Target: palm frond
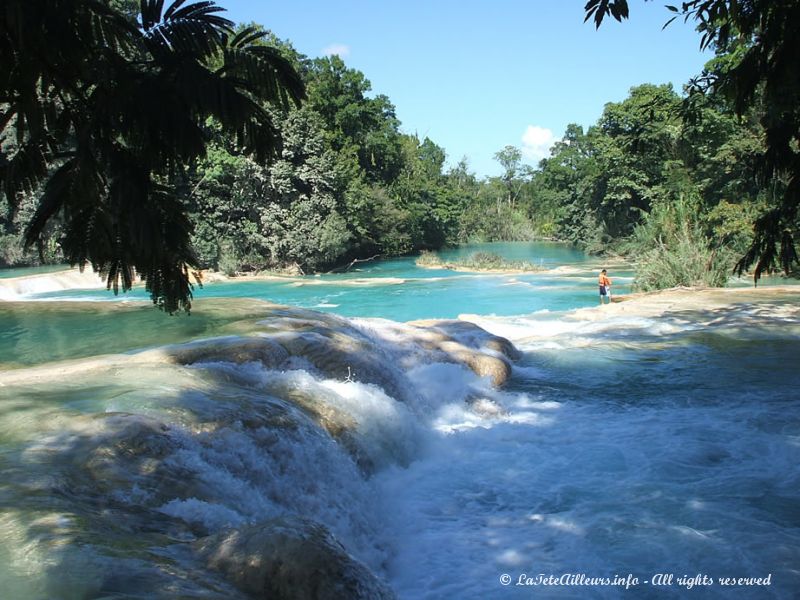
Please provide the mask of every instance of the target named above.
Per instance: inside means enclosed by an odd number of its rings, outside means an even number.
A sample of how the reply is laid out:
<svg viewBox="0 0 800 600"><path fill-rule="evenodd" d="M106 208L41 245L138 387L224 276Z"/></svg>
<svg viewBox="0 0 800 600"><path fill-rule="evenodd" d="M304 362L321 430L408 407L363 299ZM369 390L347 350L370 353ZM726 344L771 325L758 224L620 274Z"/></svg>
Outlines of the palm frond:
<svg viewBox="0 0 800 600"><path fill-rule="evenodd" d="M233 48L237 48L249 46L256 41L264 38L268 33L264 30L253 26L242 29L233 38L228 41L228 45Z"/></svg>
<svg viewBox="0 0 800 600"><path fill-rule="evenodd" d="M108 288L116 291L130 289L133 273L138 274L144 281L155 303L170 313L190 309L193 287L188 276L189 266L198 263L191 245L192 226L185 212L185 208L171 188L152 184L146 172L132 168L111 184L109 191L109 206L114 225L115 241L111 255L101 264L97 265L98 270L106 276ZM133 198L138 200L137 205L132 202Z"/></svg>
<svg viewBox="0 0 800 600"><path fill-rule="evenodd" d="M291 105L298 106L305 97L304 83L290 62L274 47L259 45L235 45L231 43L223 52L224 64L220 71L224 76L236 78L255 96L265 101L277 104L287 110Z"/></svg>
<svg viewBox="0 0 800 600"><path fill-rule="evenodd" d="M182 76L190 80L182 85L173 73L183 71L179 62L174 69L141 73L99 86L93 92L89 99L94 113L93 127L101 140L104 129L112 129L118 133L129 147L146 149L142 155L151 169L158 172L169 172L176 163L190 161L204 154L206 141L201 127L202 121L193 105L198 89L187 73ZM196 61L188 61L190 66L198 67Z"/></svg>
<svg viewBox="0 0 800 600"><path fill-rule="evenodd" d="M16 207L19 193L27 191L32 191L48 176L48 162L45 152L45 147L41 140L28 140L20 146L15 154L0 167L0 179L2 183L4 195L12 208Z"/></svg>
<svg viewBox="0 0 800 600"><path fill-rule="evenodd" d="M208 57L219 49L226 35L233 27L233 22L218 15L223 9L208 1L202 1L183 6L185 0L175 0L162 16L163 0L142 0L142 24L144 32L145 42L151 52L157 57L174 52L191 54L199 58Z"/></svg>
<svg viewBox="0 0 800 600"><path fill-rule="evenodd" d="M82 160L82 157L73 157L60 166L50 177L46 184L33 217L26 228L25 237L25 244L27 248L38 240L49 220L59 211L74 212L77 207L94 205L98 203L102 188L101 178L97 171L97 165L91 160Z"/></svg>
<svg viewBox="0 0 800 600"><path fill-rule="evenodd" d="M223 29L232 27L233 23L225 18L215 15L215 13L224 12L224 9L216 5L215 2L207 0L196 2L179 9L176 5L183 5L183 0L173 4L164 16L164 20L191 19L205 18L211 22L214 22Z"/></svg>
<svg viewBox="0 0 800 600"><path fill-rule="evenodd" d="M144 30L148 31L157 25L161 21L164 2L164 0L140 0L140 6L141 22ZM182 4L182 0L180 0L173 3L173 6Z"/></svg>
<svg viewBox="0 0 800 600"><path fill-rule="evenodd" d="M224 128L235 133L244 150L252 153L262 160L268 159L276 153L280 146L280 135L267 111L253 98L244 91L242 81L231 77L220 77L198 63L188 62L172 76L177 88L189 91L186 99L194 115L204 118L209 116L213 117L222 124Z"/></svg>
<svg viewBox="0 0 800 600"><path fill-rule="evenodd" d="M30 191L46 181L35 212L24 234L27 245L37 243L57 213L63 217L62 249L68 262L83 267L88 263L105 276L108 287L116 292L130 289L137 275L143 278L154 302L169 312L190 308L192 296L191 266L197 263L190 241L192 229L184 204L174 187L180 173L206 151L205 121L212 116L226 132L235 135L243 149L264 160L276 154L281 138L263 102L271 102L286 108L304 97L303 82L277 50L257 44L264 34L250 29L233 36L233 23L220 15L223 10L210 0L140 0L140 27L112 8L108 0L4 0L0 17L0 138L17 149L0 154L0 187L13 206L20 191ZM228 65L219 71L209 70L210 59L222 58Z"/></svg>

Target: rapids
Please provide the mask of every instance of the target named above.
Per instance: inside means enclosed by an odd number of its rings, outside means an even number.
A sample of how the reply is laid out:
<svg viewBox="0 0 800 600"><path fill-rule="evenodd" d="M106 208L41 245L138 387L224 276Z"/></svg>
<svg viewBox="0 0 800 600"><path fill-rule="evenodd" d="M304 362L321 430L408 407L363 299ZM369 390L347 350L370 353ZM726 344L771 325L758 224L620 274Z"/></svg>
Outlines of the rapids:
<svg viewBox="0 0 800 600"><path fill-rule="evenodd" d="M0 536L0 587L3 599L316 597L321 598L680 598L690 594L702 598L793 598L800 589L800 377L800 290L673 291L598 307L594 283L598 266L570 250L549 244L493 246L509 258L534 260L551 270L526 276L418 270L406 259L375 263L350 274L211 284L199 291L192 316L167 317L140 302L141 290L113 303L102 289L25 288L12 278L0 307ZM623 294L633 274L622 265L604 265Z"/></svg>

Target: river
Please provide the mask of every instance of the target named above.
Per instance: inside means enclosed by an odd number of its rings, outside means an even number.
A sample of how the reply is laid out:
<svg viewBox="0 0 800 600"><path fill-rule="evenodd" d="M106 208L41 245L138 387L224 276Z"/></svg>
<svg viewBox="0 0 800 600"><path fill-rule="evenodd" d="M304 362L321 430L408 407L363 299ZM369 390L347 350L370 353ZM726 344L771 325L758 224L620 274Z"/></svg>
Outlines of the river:
<svg viewBox="0 0 800 600"><path fill-rule="evenodd" d="M455 255L480 249L534 262L548 270L532 274L483 274L419 269L410 258L364 263L347 274L210 284L197 291L193 315L168 317L147 306L141 290L118 299L101 290L65 290L25 295L0 306L0 467L3 473L0 495L0 587L7 598L245 598L202 549L217 537L297 514L325 527L349 553L402 599L497 598L683 598L690 592L699 598L793 598L800 592L800 323L795 292L756 302L745 291L726 305L684 308L677 300L660 311L635 310L623 303L597 308L596 272L607 266L616 293L628 293L633 273L621 263L604 264L558 244L500 244L451 251ZM428 331L394 323L418 319L453 319L461 316L513 341L521 356L515 359L510 379L501 387L439 351L454 340L492 355L475 331L449 325L450 340L434 347ZM278 363L263 348L291 349ZM264 302L295 306L303 311L281 310Z"/></svg>

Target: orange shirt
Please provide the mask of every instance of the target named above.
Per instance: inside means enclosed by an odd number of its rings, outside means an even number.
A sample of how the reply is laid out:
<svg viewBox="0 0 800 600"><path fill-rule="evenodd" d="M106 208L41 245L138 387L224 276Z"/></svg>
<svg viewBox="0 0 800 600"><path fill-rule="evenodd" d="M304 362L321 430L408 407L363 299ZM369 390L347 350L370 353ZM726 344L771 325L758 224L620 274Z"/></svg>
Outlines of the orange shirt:
<svg viewBox="0 0 800 600"><path fill-rule="evenodd" d="M602 274L600 274L598 282L599 284L600 285L608 287L611 286L611 281L606 275Z"/></svg>

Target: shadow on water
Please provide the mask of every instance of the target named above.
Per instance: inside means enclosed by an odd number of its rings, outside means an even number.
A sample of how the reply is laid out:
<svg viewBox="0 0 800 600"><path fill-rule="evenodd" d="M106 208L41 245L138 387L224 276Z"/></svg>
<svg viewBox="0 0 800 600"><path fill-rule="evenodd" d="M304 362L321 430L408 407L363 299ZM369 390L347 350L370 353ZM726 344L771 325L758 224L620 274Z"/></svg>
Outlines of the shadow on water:
<svg viewBox="0 0 800 600"><path fill-rule="evenodd" d="M663 318L669 323L692 330L699 328L735 336L741 339L748 339L752 337L781 337L781 335L795 335L800 324L800 308L797 304L800 298L796 293L790 293L783 302L740 302L717 308L701 308L671 311Z"/></svg>
<svg viewBox="0 0 800 600"><path fill-rule="evenodd" d="M772 568L776 586L757 597L789 597L798 583L798 457L800 420L793 391L800 382L794 364L786 365L800 347L791 316L776 328L766 312L754 317L744 305L731 311L681 312L674 318L700 327L635 333L607 330L597 334L604 346L528 352L521 368L540 366L537 379L512 379L507 401L544 401L526 410L536 419L502 421L441 439L441 454L406 462L393 455L398 506L423 505L418 487L429 489L424 506L428 520L401 522L398 527L419 528L420 539L444 532L427 560L438 566L425 575L433 587L454 576L443 556L474 560L472 566L496 584L498 574L529 569L602 575L618 571L715 569L714 576L757 576ZM0 445L2 529L8 543L0 552L0 572L18 598L237 598L243 595L207 566L195 551L197 542L217 532L295 512L324 522L351 552L379 571L389 558L379 539L384 515L372 479L376 455L362 445L340 407L321 410L310 403L330 392L308 373L344 382L353 363L360 380L355 405L364 405L392 386L414 401L400 372L412 352L387 328L380 337L364 328L342 336L334 316L320 316L320 326L312 331L290 311L273 313L286 358L269 366L292 370L294 374L264 372L265 337L240 345L224 339L164 349L157 364L127 356L86 373L80 370L0 387L4 436ZM609 391L596 392L599 367L604 377L625 389L625 402L608 402ZM399 343L396 353L383 353L368 340ZM404 437L397 413L379 413ZM464 336L463 325L451 324L445 333ZM586 597L586 589L574 589L563 597ZM436 341L418 333L417 348ZM412 564L419 578L420 553ZM464 539L479 545L464 551Z"/></svg>
<svg viewBox="0 0 800 600"><path fill-rule="evenodd" d="M7 372L0 383L0 404L4 431L0 453L6 484L0 496L4 534L13 541L3 550L7 572L0 575L19 598L236 598L237 594L221 576L209 571L195 551L198 542L212 534L294 513L325 523L353 554L380 570L387 551L374 541L380 522L369 477L383 464L407 465L415 437L408 408L386 396L385 390L412 401L411 386L395 362L410 349L368 336L340 318L262 306L259 316L270 319L256 326L250 321L251 337L225 337L154 349L129 356L116 356ZM431 341L431 354L441 360L457 361L465 350L443 333Z"/></svg>
<svg viewBox="0 0 800 600"><path fill-rule="evenodd" d="M95 404L124 404L131 412L52 412L33 414L27 440L5 445L1 460L5 483L0 499L6 539L6 568L29 573L15 598L233 598L246 597L218 574L208 569L195 550L195 544L209 534L298 510L313 514L316 503L346 504L332 490L362 476L354 462L309 415L290 403L248 386L243 386L213 370L173 368L174 389L151 391L138 385L137 380L148 380L143 366L129 365L121 381L106 387L86 387ZM38 402L36 390L5 388L3 397L28 394L31 405ZM119 376L118 368L91 377ZM343 513L342 522L354 517ZM162 377L169 371L161 366Z"/></svg>
<svg viewBox="0 0 800 600"><path fill-rule="evenodd" d="M221 301L212 299L196 302L194 314L169 316L147 303L21 302L0 302L0 368L16 368L59 360L84 358L102 353L110 354L215 335L244 331L270 305L256 300Z"/></svg>

